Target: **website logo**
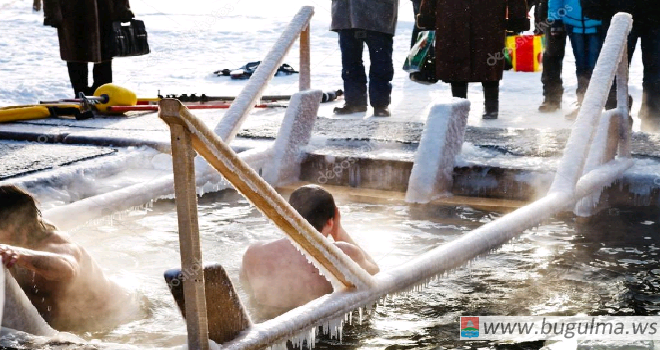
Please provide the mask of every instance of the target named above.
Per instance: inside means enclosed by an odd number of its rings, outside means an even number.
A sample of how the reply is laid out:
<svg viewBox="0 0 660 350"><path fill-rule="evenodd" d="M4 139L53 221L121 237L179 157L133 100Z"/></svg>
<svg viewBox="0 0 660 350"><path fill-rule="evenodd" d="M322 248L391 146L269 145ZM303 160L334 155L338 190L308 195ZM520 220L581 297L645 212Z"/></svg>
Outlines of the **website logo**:
<svg viewBox="0 0 660 350"><path fill-rule="evenodd" d="M479 337L479 317L461 317L460 332L460 337L469 339Z"/></svg>

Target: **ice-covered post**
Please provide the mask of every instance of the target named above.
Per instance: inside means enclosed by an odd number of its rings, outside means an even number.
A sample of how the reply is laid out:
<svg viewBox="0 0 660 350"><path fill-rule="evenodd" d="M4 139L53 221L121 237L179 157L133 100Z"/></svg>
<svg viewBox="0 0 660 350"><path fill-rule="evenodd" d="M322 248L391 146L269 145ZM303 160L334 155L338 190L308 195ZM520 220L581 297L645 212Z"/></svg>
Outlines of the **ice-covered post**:
<svg viewBox="0 0 660 350"><path fill-rule="evenodd" d="M298 38L305 29L309 27L309 23L314 13L314 8L310 6L303 6L282 33L278 40L273 46L249 80L241 92L236 98L221 120L215 127L214 131L225 143L230 143L238 132L240 126L247 117L249 113L262 95L267 86L268 82L272 79L278 69L281 65L285 56ZM304 72L301 66L300 79L303 79Z"/></svg>
<svg viewBox="0 0 660 350"><path fill-rule="evenodd" d="M612 19L604 44L602 48L583 102L567 143L553 182L549 192L563 192L570 193L574 191L577 182L582 173L589 149L589 141L592 137L600 115L605 103L617 69L627 46L627 38L632 26L632 16L625 13L618 13Z"/></svg>
<svg viewBox="0 0 660 350"><path fill-rule="evenodd" d="M5 328L8 328L38 336L52 337L59 333L51 328L42 317L9 271L5 270L4 266L0 266L1 273L0 280L0 299L2 299L0 310L2 317L0 324Z"/></svg>
<svg viewBox="0 0 660 350"><path fill-rule="evenodd" d="M206 304L204 275L199 235L197 201L194 162L195 153L192 146L192 138L189 129L179 121L181 102L171 99L164 99L159 102L160 109L159 117L169 124L171 131L171 139L175 195L177 210L182 270L187 280L183 283L188 337L188 349L205 350L209 349L208 334L208 324Z"/></svg>
<svg viewBox="0 0 660 350"><path fill-rule="evenodd" d="M450 194L453 182L454 157L460 153L464 138L465 129L470 107L470 101L463 99L455 99L451 103L434 105L431 109L416 153L405 199L408 203L428 203L436 197L446 194Z"/></svg>
<svg viewBox="0 0 660 350"><path fill-rule="evenodd" d="M311 63L310 52L311 52L310 45L310 24L308 24L306 28L301 31L299 40L300 50L299 86L299 90L303 91L307 90L311 88L311 80L310 73L311 75L310 67Z"/></svg>
<svg viewBox="0 0 660 350"><path fill-rule="evenodd" d="M318 110L322 95L322 91L318 90L309 90L294 94L291 99L277 137L273 146L273 157L264 169L263 174L263 178L271 184L275 186L295 181L299 178L300 172L300 153L301 147L307 144L310 140L313 127L317 117Z"/></svg>
<svg viewBox="0 0 660 350"><path fill-rule="evenodd" d="M616 155L620 137L620 119L619 110L608 110L602 114L593 139L591 143L588 156L583 169L583 176L614 159ZM598 207L600 201L602 190L599 190L581 199L575 206L574 212L577 216L586 217L594 215L602 209Z"/></svg>

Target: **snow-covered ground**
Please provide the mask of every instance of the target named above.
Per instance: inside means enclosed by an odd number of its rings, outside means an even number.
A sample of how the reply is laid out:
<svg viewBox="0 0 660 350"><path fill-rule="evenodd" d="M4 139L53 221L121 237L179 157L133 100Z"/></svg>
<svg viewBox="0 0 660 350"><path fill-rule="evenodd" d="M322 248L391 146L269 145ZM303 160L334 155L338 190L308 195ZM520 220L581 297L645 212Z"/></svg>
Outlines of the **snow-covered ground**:
<svg viewBox="0 0 660 350"><path fill-rule="evenodd" d="M342 88L340 54L336 33L329 31L331 2L327 0L289 0L285 2L246 0L132 0L131 5L138 18L146 22L152 54L140 57L120 58L113 60L114 81L146 97L155 96L159 90L164 94L203 93L210 95L236 95L244 85L246 81L233 81L226 77L216 77L211 72L224 68L237 68L251 61L261 60L301 5L315 6L315 14L311 24L312 66L312 87L325 90ZM72 93L65 64L60 58L56 30L42 25L43 15L32 11L32 0L0 0L0 105L30 104L38 101L71 97ZM506 72L501 84L499 120L481 121L483 97L480 84L471 84L469 98L472 103L469 124L499 127L566 128L572 124L562 116L569 111L575 98L576 79L574 71L574 61L569 44L564 62L563 76L565 91L562 112L539 114L537 108L543 99L539 73ZM412 82L401 68L408 49L413 21L412 4L407 0L401 0L397 32L394 43L394 62L395 70L392 101L393 120L424 121L431 104L451 98L450 87L442 82L428 87ZM633 60L630 75L630 90L635 102L632 116L636 118L641 99L642 65L638 47ZM274 78L266 93L287 94L297 91L297 76ZM295 45L285 61L298 69L298 49ZM339 102L321 106L319 115L332 118L332 110ZM640 124L637 119L633 129L638 131ZM365 49L365 63L368 67L368 54ZM370 111L364 118L372 118Z"/></svg>

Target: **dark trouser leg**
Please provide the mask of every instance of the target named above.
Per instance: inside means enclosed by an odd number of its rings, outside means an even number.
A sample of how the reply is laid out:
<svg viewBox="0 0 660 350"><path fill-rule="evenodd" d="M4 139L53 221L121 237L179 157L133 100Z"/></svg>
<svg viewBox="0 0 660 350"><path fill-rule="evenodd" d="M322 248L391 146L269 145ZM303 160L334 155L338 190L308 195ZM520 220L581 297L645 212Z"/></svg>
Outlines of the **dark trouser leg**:
<svg viewBox="0 0 660 350"><path fill-rule="evenodd" d="M484 113L482 116L483 119L497 119L499 110L499 81L490 81L486 82L482 82L482 84L484 95Z"/></svg>
<svg viewBox="0 0 660 350"><path fill-rule="evenodd" d="M581 105L590 81L592 73L596 63L602 44L601 38L600 34L590 34L573 33L569 34L576 63L577 88L576 92L578 105Z"/></svg>
<svg viewBox="0 0 660 350"><path fill-rule="evenodd" d="M339 30L339 43L342 55L342 78L344 82L344 96L346 105L353 106L367 106L367 80L365 70L362 59L363 43L366 36L366 31L349 29L351 30Z"/></svg>
<svg viewBox="0 0 660 350"><path fill-rule="evenodd" d="M640 34L641 40L642 59L644 68L643 79L643 95L640 113L640 119L651 119L660 120L660 25L656 25L653 27L644 27Z"/></svg>
<svg viewBox="0 0 660 350"><path fill-rule="evenodd" d="M72 87L75 93L75 98L77 98L80 92L87 94L88 90L88 64L85 62L67 62L67 66L70 79Z"/></svg>
<svg viewBox="0 0 660 350"><path fill-rule="evenodd" d="M454 97L463 98L467 98L468 87L468 83L466 82L450 82L451 86L452 96Z"/></svg>
<svg viewBox="0 0 660 350"><path fill-rule="evenodd" d="M93 71L93 78L94 80L91 89L92 94L99 86L112 82L112 62L113 61L109 60L101 63L94 64Z"/></svg>
<svg viewBox="0 0 660 350"><path fill-rule="evenodd" d="M565 32L556 33L552 36L549 26L543 26L546 36L546 47L543 54L543 67L541 79L543 86L543 92L545 99L554 104L559 108L561 104L561 98L563 94L563 83L561 77L563 59L565 54L566 38L567 36Z"/></svg>
<svg viewBox="0 0 660 350"><path fill-rule="evenodd" d="M416 24L416 18L419 13L420 10L421 0L412 0L413 9L414 13L414 18L415 20L413 26L411 38L411 48L415 43L417 39L418 35L420 31Z"/></svg>
<svg viewBox="0 0 660 350"><path fill-rule="evenodd" d="M366 42L368 46L370 58L369 85L369 95L370 105L376 108L383 108L389 106L392 88L391 82L393 78L394 72L392 59L393 47L393 35L385 33L373 31L367 31L367 37Z"/></svg>

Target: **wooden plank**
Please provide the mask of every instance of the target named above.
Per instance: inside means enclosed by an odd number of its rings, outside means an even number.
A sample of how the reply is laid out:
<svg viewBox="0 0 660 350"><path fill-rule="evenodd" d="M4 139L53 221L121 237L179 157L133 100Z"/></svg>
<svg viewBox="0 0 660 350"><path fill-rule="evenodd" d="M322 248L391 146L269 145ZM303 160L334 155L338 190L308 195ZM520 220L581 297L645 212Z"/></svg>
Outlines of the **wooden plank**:
<svg viewBox="0 0 660 350"><path fill-rule="evenodd" d="M299 41L300 39L300 52L299 85L299 90L302 91L309 90L311 87L311 67L310 30L310 24L308 24L306 28L301 31Z"/></svg>
<svg viewBox="0 0 660 350"><path fill-rule="evenodd" d="M479 210L501 212L509 212L523 206L529 204L529 202L517 200L478 197L458 196L449 197L436 199L425 205L448 206L468 206ZM335 196L344 197L356 202L371 203L405 204L405 193L401 192L339 186L322 185ZM277 187L278 192L288 196L294 190L299 187L311 183L307 182L297 182Z"/></svg>
<svg viewBox="0 0 660 350"><path fill-rule="evenodd" d="M200 120L193 115L177 100L167 99L160 102L162 107L165 100L178 105L180 109L180 115L178 120L168 120L169 117L161 113L160 117L170 124L175 123L184 123L192 133L192 147L229 181L240 192L258 208L308 254L317 267L326 274L331 281L337 281L347 288L355 287L359 289L373 288L374 284L373 279L370 275L322 235L289 204L224 142Z"/></svg>
<svg viewBox="0 0 660 350"><path fill-rule="evenodd" d="M175 196L176 200L179 231L181 261L185 279L184 288L184 297L186 301L186 316L188 336L188 348L194 350L205 350L209 349L208 327L202 254L199 235L196 188L195 180L194 159L195 154L193 150L191 134L184 125L170 122ZM160 117L169 122L179 113L177 104L163 100L161 104Z"/></svg>

